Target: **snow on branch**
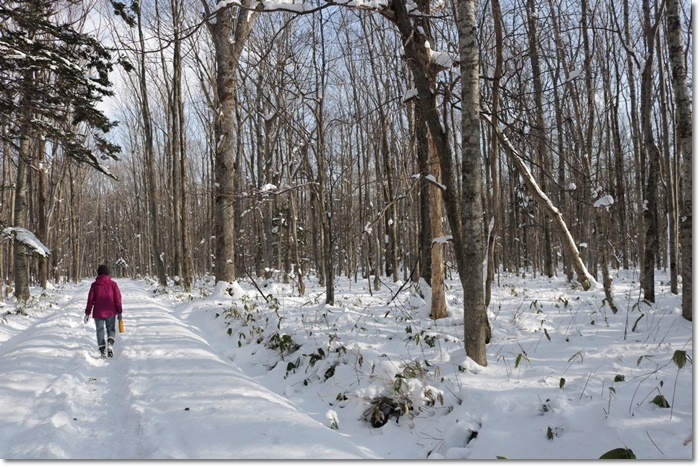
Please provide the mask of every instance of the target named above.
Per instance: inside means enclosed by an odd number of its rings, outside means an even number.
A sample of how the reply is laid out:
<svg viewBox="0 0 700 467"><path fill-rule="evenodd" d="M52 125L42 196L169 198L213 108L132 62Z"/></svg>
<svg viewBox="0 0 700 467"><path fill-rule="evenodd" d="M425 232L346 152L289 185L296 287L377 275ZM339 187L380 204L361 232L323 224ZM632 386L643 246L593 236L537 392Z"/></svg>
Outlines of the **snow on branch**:
<svg viewBox="0 0 700 467"><path fill-rule="evenodd" d="M418 97L418 92L416 88L410 88L409 90L408 88L402 98L402 102L407 102L414 98Z"/></svg>
<svg viewBox="0 0 700 467"><path fill-rule="evenodd" d="M303 0L259 0L248 7L239 0L220 0L215 6L210 13L211 17L219 10L233 6L237 6L246 9L264 12L285 11L299 14L312 13L332 5L361 9L380 11L389 8L389 0L326 0L320 6L312 4Z"/></svg>
<svg viewBox="0 0 700 467"><path fill-rule="evenodd" d="M614 199L611 195L607 194L600 198L594 203L594 207L596 208L601 207L606 207L606 208L614 204Z"/></svg>
<svg viewBox="0 0 700 467"><path fill-rule="evenodd" d="M453 239L452 235L449 235L445 236L437 237L432 240L432 244L445 244L453 241Z"/></svg>
<svg viewBox="0 0 700 467"><path fill-rule="evenodd" d="M336 4L335 5L348 7L353 8L362 9L377 10L377 11L389 8L390 0L326 0L326 3Z"/></svg>
<svg viewBox="0 0 700 467"><path fill-rule="evenodd" d="M25 245L32 252L43 257L48 257L51 253L49 249L38 239L34 233L26 229L19 227L8 227L3 229L2 234L5 238L14 239Z"/></svg>
<svg viewBox="0 0 700 467"><path fill-rule="evenodd" d="M425 177L426 181L427 181L432 184L439 188L441 190L446 192L447 188L444 184L439 183L436 179L434 175L430 174L426 176Z"/></svg>
<svg viewBox="0 0 700 467"><path fill-rule="evenodd" d="M430 58L431 63L440 68L445 70L453 67L459 64L459 59L456 55L447 52L437 51L432 50L430 43L427 40L424 45L428 51Z"/></svg>

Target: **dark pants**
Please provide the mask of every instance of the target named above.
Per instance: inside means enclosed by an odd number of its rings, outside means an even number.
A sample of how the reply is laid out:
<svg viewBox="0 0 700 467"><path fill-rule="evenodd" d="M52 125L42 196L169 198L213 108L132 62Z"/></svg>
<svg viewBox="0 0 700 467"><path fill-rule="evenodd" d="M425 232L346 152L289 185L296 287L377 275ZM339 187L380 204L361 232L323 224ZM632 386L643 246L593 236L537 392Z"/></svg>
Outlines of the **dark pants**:
<svg viewBox="0 0 700 467"><path fill-rule="evenodd" d="M105 319L101 319L95 318L97 343L100 349L104 349L106 345L105 338L105 331L106 331L108 340L111 345L115 339L115 330L116 316L112 316Z"/></svg>

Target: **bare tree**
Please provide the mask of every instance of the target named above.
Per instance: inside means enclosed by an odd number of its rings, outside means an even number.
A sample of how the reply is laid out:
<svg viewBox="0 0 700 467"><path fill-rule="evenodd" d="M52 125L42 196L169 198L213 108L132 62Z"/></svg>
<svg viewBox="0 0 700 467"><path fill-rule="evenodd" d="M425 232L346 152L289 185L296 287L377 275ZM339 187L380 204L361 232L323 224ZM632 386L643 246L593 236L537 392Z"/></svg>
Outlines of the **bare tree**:
<svg viewBox="0 0 700 467"><path fill-rule="evenodd" d="M535 164L538 169L538 184L543 192L547 194L548 177L551 176L549 151L545 137L546 130L543 100L543 88L542 71L540 65L540 58L538 42L537 9L535 5L535 0L528 0L526 6L528 22L528 29L527 27L530 62L531 63L535 105L535 121L533 125L533 135L536 158ZM540 253L544 258L544 273L549 277L554 277L554 269L551 234L551 229L546 215L542 215L543 245Z"/></svg>
<svg viewBox="0 0 700 467"><path fill-rule="evenodd" d="M489 232L487 248L487 272L485 280L485 306L489 306L491 299L491 291L496 269L495 250L497 239L501 229L501 223L500 175L498 168L499 145L497 132L495 128L491 128L491 135L490 169L492 184L492 200L491 200L493 224ZM494 25L495 47L495 60L491 109L494 120L498 120L500 97L501 76L503 72L503 41L501 8L499 0L491 0L492 13Z"/></svg>
<svg viewBox="0 0 700 467"><path fill-rule="evenodd" d="M145 165L150 225L152 234L151 236L152 260L155 265L156 275L162 288L167 285L165 266L163 259L162 242L161 235L157 234L159 230L157 200L157 179L155 165L155 151L153 137L152 121L147 83L145 38L143 30L143 18L141 4L139 0L136 11L139 48L139 60L138 73L142 124L144 132L144 145Z"/></svg>
<svg viewBox="0 0 700 467"><path fill-rule="evenodd" d="M668 45L669 56L671 61L673 86L675 100L677 145L679 154L683 158L682 181L683 186L680 225L680 238L682 258L682 313L684 318L692 320L693 289L692 262L692 120L689 95L688 91L686 66L683 50L682 32L680 18L680 0L668 0L666 19L667 23Z"/></svg>
<svg viewBox="0 0 700 467"><path fill-rule="evenodd" d="M657 207L658 197L660 151L655 141L652 125L653 85L652 78L655 49L655 43L661 21L661 11L656 12L655 22L652 26L652 10L649 0L643 0L644 37L646 48L645 60L643 64L641 87L641 120L643 140L643 151L646 169L644 188L644 211L645 233L644 252L641 277L641 285L644 290L644 297L651 302L655 302L655 263L659 240Z"/></svg>
<svg viewBox="0 0 700 467"><path fill-rule="evenodd" d="M214 235L216 243L216 255L214 275L217 281L231 282L235 280L235 242L234 195L236 191L235 181L236 173L235 160L236 146L234 138L236 107L236 74L244 48L257 18L257 13L243 9L250 6L250 0L242 1L243 7L236 8L229 6L212 11L206 0L202 0L206 18L213 18L206 23L214 44L216 60L216 85L214 114L215 122L215 160L214 171L215 183L214 206Z"/></svg>
<svg viewBox="0 0 700 467"><path fill-rule="evenodd" d="M483 222L481 200L481 163L482 159L479 142L480 132L479 125L480 119L479 61L474 0L464 0L457 3L457 22L459 34L460 66L462 85L462 193L461 202L463 206L461 224L463 228L461 237L462 251L458 253L458 260L463 264L460 268L460 277L464 291L464 335L466 352L476 363L483 366L487 365L485 345L488 337L488 319L484 302L482 261L483 257Z"/></svg>

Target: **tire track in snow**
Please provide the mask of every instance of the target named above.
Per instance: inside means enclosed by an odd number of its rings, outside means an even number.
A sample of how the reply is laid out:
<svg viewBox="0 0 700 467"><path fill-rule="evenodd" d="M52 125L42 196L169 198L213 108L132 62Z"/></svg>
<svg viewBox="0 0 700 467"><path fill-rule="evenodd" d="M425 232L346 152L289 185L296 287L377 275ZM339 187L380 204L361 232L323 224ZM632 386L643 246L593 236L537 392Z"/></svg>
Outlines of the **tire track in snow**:
<svg viewBox="0 0 700 467"><path fill-rule="evenodd" d="M82 319L89 282L81 285L72 296L61 297L64 304L0 345L0 417L3 421L0 428L0 456L6 459L89 458L121 458L125 456L118 442L120 434L129 424L125 423L126 416L118 409L126 388L115 376L116 368L100 358L97 348L93 321L83 324Z"/></svg>

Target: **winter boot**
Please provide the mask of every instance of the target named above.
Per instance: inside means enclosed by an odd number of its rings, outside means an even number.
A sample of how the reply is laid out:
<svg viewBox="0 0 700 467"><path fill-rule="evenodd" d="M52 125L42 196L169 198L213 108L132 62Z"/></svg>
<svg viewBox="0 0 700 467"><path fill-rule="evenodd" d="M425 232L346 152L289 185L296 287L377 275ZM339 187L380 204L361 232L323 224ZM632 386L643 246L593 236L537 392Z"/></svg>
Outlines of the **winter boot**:
<svg viewBox="0 0 700 467"><path fill-rule="evenodd" d="M106 353L105 348L104 346L100 346L99 349L101 358L106 358Z"/></svg>
<svg viewBox="0 0 700 467"><path fill-rule="evenodd" d="M108 339L107 356L111 358L114 356L113 351L114 338L110 337Z"/></svg>

